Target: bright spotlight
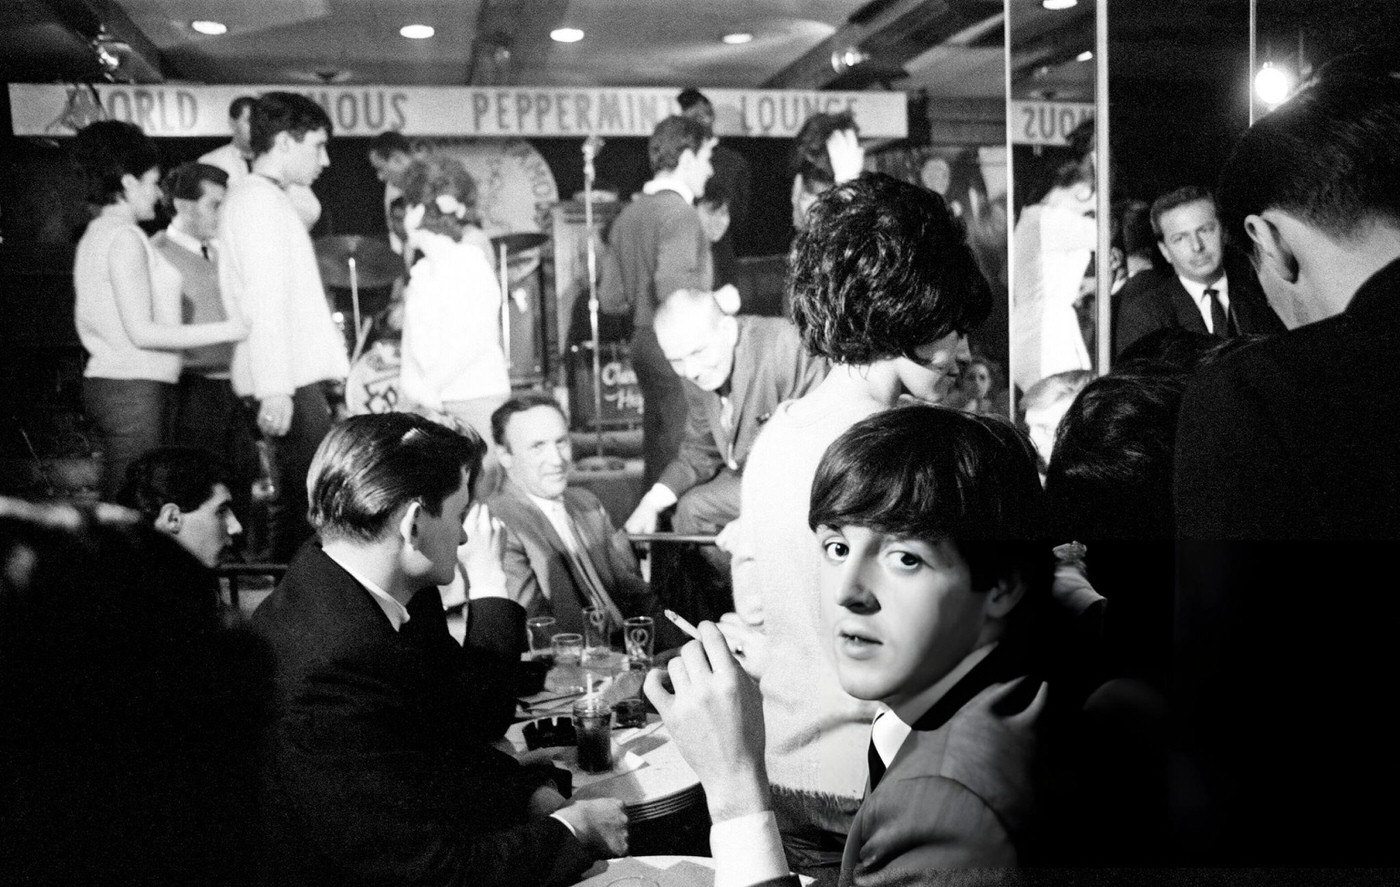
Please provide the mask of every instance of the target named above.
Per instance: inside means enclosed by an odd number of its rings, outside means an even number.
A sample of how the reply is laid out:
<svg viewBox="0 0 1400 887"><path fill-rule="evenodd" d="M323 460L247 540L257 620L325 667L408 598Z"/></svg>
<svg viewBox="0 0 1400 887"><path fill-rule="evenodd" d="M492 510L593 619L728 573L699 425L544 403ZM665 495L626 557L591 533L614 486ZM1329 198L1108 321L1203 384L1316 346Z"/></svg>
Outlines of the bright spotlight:
<svg viewBox="0 0 1400 887"><path fill-rule="evenodd" d="M226 33L228 29L226 25L220 22L207 20L191 21L191 28L198 33L210 36L218 36Z"/></svg>
<svg viewBox="0 0 1400 887"><path fill-rule="evenodd" d="M1071 8L1077 5L1078 0L1042 0L1042 7L1048 10L1062 10Z"/></svg>
<svg viewBox="0 0 1400 887"><path fill-rule="evenodd" d="M724 35L721 39L723 43L730 45L740 45L748 43L754 39L751 33L738 32Z"/></svg>
<svg viewBox="0 0 1400 887"><path fill-rule="evenodd" d="M1256 75L1254 81L1255 92L1260 101L1272 107L1283 103L1289 96L1292 84L1292 79L1288 71L1267 61Z"/></svg>
<svg viewBox="0 0 1400 887"><path fill-rule="evenodd" d="M564 43L575 43L581 41L585 35L583 30L575 28L560 28L551 31L550 36L553 41Z"/></svg>
<svg viewBox="0 0 1400 887"><path fill-rule="evenodd" d="M399 33L404 37L410 39L427 39L435 36L435 30L432 26L420 24L410 24L401 28Z"/></svg>

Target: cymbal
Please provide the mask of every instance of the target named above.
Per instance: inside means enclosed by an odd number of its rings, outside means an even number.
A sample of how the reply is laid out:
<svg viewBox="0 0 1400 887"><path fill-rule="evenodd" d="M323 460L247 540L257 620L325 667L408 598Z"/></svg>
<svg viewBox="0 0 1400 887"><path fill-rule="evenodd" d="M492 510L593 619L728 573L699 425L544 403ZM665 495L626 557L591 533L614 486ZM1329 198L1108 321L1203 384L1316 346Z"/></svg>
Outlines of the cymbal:
<svg viewBox="0 0 1400 887"><path fill-rule="evenodd" d="M329 235L315 239L314 248L323 281L327 285L346 288L350 286L349 258L355 258L357 283L361 287L379 287L392 285L395 279L405 272L403 259L393 251L386 239L357 235Z"/></svg>
<svg viewBox="0 0 1400 887"><path fill-rule="evenodd" d="M491 243L497 251L504 245L509 253L531 249L539 246L548 241L548 236L540 232L516 232L496 236L491 238Z"/></svg>

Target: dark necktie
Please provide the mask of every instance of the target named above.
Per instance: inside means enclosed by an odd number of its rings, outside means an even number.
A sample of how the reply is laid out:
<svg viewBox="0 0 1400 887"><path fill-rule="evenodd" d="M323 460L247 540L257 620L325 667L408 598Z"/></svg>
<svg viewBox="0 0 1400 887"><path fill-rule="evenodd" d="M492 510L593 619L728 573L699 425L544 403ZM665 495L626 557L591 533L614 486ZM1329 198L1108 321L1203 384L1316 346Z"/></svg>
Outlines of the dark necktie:
<svg viewBox="0 0 1400 887"><path fill-rule="evenodd" d="M878 752L872 737L869 743L867 752L869 773L869 788L867 795L875 790L886 769L885 765Z"/></svg>
<svg viewBox="0 0 1400 887"><path fill-rule="evenodd" d="M1219 298L1218 291L1212 287L1208 287L1203 291L1209 299L1212 322L1212 331L1214 335L1225 337L1232 335L1226 311Z"/></svg>

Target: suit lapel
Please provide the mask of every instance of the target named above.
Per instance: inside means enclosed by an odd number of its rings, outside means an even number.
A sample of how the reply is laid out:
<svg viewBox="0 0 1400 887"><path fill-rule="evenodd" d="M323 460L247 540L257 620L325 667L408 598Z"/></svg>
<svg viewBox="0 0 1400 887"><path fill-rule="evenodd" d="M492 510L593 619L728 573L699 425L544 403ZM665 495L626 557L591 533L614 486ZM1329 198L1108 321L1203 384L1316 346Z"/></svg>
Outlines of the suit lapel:
<svg viewBox="0 0 1400 887"><path fill-rule="evenodd" d="M502 488L502 494L512 499L522 519L527 522L529 535L543 542L543 548L539 545L527 545L527 556L562 630L574 630L563 626L581 626L581 607L587 605L579 600L583 585L566 547L551 521L517 484L507 478ZM569 588L560 588L551 578L567 576ZM569 495L566 490L566 510Z"/></svg>
<svg viewBox="0 0 1400 887"><path fill-rule="evenodd" d="M1204 320L1196 304L1177 276L1173 273L1170 281L1169 290L1171 297L1171 302L1179 324L1183 328L1193 332L1208 333Z"/></svg>
<svg viewBox="0 0 1400 887"><path fill-rule="evenodd" d="M587 555L599 577L608 589L615 587L610 561L605 555L610 541L603 532L597 514L580 502L578 498L566 490L564 501L566 511L573 521L581 548ZM581 587L586 587L583 580L575 574L575 581Z"/></svg>

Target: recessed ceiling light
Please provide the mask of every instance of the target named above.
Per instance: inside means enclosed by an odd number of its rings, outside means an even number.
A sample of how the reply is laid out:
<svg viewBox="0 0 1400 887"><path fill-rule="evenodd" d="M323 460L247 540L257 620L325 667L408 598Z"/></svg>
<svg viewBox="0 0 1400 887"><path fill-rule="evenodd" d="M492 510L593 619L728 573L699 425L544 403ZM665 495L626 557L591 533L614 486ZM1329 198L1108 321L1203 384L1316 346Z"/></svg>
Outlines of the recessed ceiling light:
<svg viewBox="0 0 1400 887"><path fill-rule="evenodd" d="M581 41L585 35L581 29L573 28L560 28L551 31L550 36L553 41L564 43L573 43Z"/></svg>
<svg viewBox="0 0 1400 887"><path fill-rule="evenodd" d="M723 43L730 45L738 45L745 44L753 40L753 34L744 32L725 34L721 39Z"/></svg>
<svg viewBox="0 0 1400 887"><path fill-rule="evenodd" d="M1042 6L1048 10L1062 10L1071 8L1077 5L1078 0L1042 0Z"/></svg>
<svg viewBox="0 0 1400 887"><path fill-rule="evenodd" d="M198 33L211 36L216 36L225 34L228 30L226 25L220 22L205 20L191 21L191 28Z"/></svg>
<svg viewBox="0 0 1400 887"><path fill-rule="evenodd" d="M427 39L435 36L435 30L432 26L421 24L410 24L401 28L399 33L404 37L410 39Z"/></svg>
<svg viewBox="0 0 1400 887"><path fill-rule="evenodd" d="M1094 54L1091 50L1087 50L1080 53L1076 56L1076 61L1081 62L1085 62L1094 59Z"/></svg>

